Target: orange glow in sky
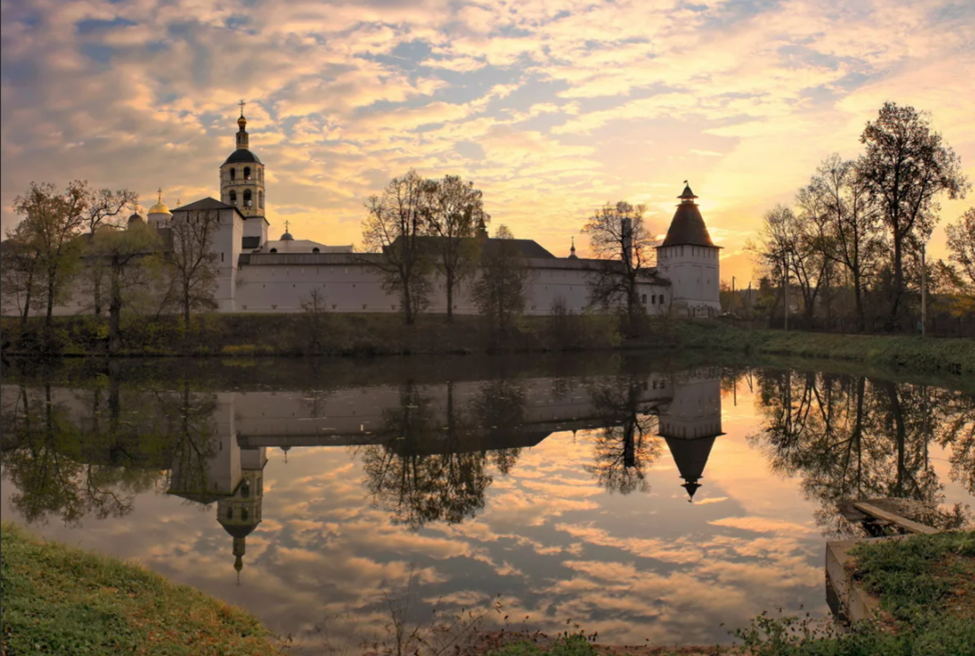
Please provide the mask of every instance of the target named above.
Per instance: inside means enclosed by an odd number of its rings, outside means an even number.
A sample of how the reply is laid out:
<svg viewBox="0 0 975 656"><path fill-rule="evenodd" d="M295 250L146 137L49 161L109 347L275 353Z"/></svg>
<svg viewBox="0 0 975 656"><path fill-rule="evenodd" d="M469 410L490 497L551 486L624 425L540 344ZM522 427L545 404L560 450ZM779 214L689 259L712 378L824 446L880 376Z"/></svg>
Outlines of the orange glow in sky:
<svg viewBox="0 0 975 656"><path fill-rule="evenodd" d="M501 223L563 257L591 210L608 201L647 202L653 231L665 231L684 180L689 178L715 242L724 247L722 277L744 287L753 276L744 244L756 234L763 213L777 202L788 202L823 158L833 152L855 157L863 127L887 99L931 112L933 125L957 151L970 178L975 178L975 96L966 80L975 79L975 8L954 0L859 0L827 5L813 0L727 0L697 3L674 0L468 2L441 0L237 3L42 0L2 4L2 223L5 231L17 222L10 206L31 180L63 183L83 178L98 186L134 189L148 208L160 185L169 206L219 194L217 169L233 148L238 99L245 98L251 148L267 164L268 215L275 238L288 219L293 235L330 244L360 243L364 201L411 166L427 177L460 174L482 189L495 226ZM972 202L943 202L942 224L932 238L930 253L944 257L944 222L956 220Z"/></svg>

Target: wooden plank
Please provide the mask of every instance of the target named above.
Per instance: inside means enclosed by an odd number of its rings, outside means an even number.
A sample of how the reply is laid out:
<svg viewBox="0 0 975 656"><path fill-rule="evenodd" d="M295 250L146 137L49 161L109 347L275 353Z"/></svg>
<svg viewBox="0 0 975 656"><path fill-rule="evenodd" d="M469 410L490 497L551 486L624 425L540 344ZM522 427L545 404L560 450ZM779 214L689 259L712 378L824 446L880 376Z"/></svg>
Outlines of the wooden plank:
<svg viewBox="0 0 975 656"><path fill-rule="evenodd" d="M853 505L856 509L871 516L887 521L907 531L918 534L933 535L939 532L937 529L912 521L900 516L882 509L874 505L864 502L855 502Z"/></svg>

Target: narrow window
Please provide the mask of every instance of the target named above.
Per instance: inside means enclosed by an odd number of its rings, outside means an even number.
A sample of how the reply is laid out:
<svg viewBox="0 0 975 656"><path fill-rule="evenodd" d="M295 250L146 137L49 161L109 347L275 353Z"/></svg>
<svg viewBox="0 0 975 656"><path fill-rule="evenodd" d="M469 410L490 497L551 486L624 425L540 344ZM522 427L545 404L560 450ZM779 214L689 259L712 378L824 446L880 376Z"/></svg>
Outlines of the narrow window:
<svg viewBox="0 0 975 656"><path fill-rule="evenodd" d="M229 201L231 205L235 205L236 207L237 201L237 195L236 191L230 191L229 194Z"/></svg>
<svg viewBox="0 0 975 656"><path fill-rule="evenodd" d="M224 252L221 252L220 257L221 255L221 263L225 262L224 261Z"/></svg>
<svg viewBox="0 0 975 656"><path fill-rule="evenodd" d="M264 207L264 202L263 191L259 191L258 194L259 204L259 206L262 210Z"/></svg>
<svg viewBox="0 0 975 656"><path fill-rule="evenodd" d="M233 518L233 508L228 506L227 511L227 519L232 520Z"/></svg>
<svg viewBox="0 0 975 656"><path fill-rule="evenodd" d="M231 182L234 182L236 179L236 169L232 167L229 171L229 177Z"/></svg>
<svg viewBox="0 0 975 656"><path fill-rule="evenodd" d="M248 519L248 512L246 508L242 508L241 511L241 520L243 521L247 521Z"/></svg>
<svg viewBox="0 0 975 656"><path fill-rule="evenodd" d="M656 304L657 300L657 299L656 295L652 295L651 298L651 304L654 305Z"/></svg>
<svg viewBox="0 0 975 656"><path fill-rule="evenodd" d="M252 201L252 191L249 189L245 189L243 196L243 203L245 208L251 207Z"/></svg>
<svg viewBox="0 0 975 656"><path fill-rule="evenodd" d="M251 171L250 167L244 167L243 172L244 181L245 180L250 180L251 178Z"/></svg>

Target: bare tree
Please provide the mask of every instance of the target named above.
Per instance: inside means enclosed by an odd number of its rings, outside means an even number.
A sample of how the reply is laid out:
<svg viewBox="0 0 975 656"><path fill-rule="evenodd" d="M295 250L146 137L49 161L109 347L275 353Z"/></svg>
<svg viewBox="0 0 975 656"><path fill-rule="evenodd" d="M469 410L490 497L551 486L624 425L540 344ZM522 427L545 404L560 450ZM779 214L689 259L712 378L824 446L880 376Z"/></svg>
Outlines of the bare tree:
<svg viewBox="0 0 975 656"><path fill-rule="evenodd" d="M425 204L428 234L439 238L431 241L432 248L435 252L434 265L445 281L448 322L453 318L453 298L455 288L474 272L478 256L478 242L473 238L477 229L485 229L490 218L483 208L482 191L474 188L472 182L464 183L460 176L448 176L438 181L428 181L425 185L426 200Z"/></svg>
<svg viewBox="0 0 975 656"><path fill-rule="evenodd" d="M828 267L820 240L819 227L810 219L809 214L818 210L808 198L799 202L807 202L802 219L787 207L780 204L768 211L763 218L763 226L758 243L748 246L758 255L770 278L781 277L783 289L791 285L794 278L802 295L804 314L810 319L813 315L816 301L822 288Z"/></svg>
<svg viewBox="0 0 975 656"><path fill-rule="evenodd" d="M363 241L367 251L381 254L381 258L367 257L358 258L360 262L378 268L382 275L384 288L399 295L401 311L406 325L414 324L420 311L428 305L431 288L430 276L432 264L423 240L427 213L424 190L425 181L412 169L402 177L391 180L381 196L372 196L366 204L368 215L363 224Z"/></svg>
<svg viewBox="0 0 975 656"><path fill-rule="evenodd" d="M185 327L189 327L191 312L195 310L216 308L215 293L217 285L217 268L219 256L213 249L213 241L220 224L219 211L210 209L177 214L171 222L172 250L167 260L182 313Z"/></svg>
<svg viewBox="0 0 975 656"><path fill-rule="evenodd" d="M893 251L893 283L890 306L890 318L893 323L900 315L904 290L904 253L916 251L930 235L938 219L939 205L935 199L944 192L951 199L963 197L970 186L961 168L960 158L943 140L941 134L930 129L930 116L909 106L902 107L889 101L881 108L876 122L868 122L860 139L867 148L858 166L868 190L879 204L882 219L888 230Z"/></svg>
<svg viewBox="0 0 975 656"><path fill-rule="evenodd" d="M502 339L513 329L516 319L523 313L527 298L527 289L532 273L511 232L506 226L500 225L496 233L496 239L491 241L482 251L480 273L473 285L472 293L473 299L481 315L487 319L491 335L495 340Z"/></svg>
<svg viewBox="0 0 975 656"><path fill-rule="evenodd" d="M656 262L654 249L655 241L644 221L645 206L620 201L615 204L607 203L589 218L582 231L589 236L590 245L597 258L608 260L605 266L596 269L590 284L591 301L606 307L625 307L630 333L634 333L639 325L644 310L639 293L639 282Z"/></svg>
<svg viewBox="0 0 975 656"><path fill-rule="evenodd" d="M37 249L39 266L46 299L45 331L49 334L52 324L54 307L80 263L82 245L78 238L80 230L84 227L84 213L88 199L87 189L84 182L74 181L63 191L57 191L53 184L32 182L26 194L15 199L14 211L23 217L26 224L24 237Z"/></svg>
<svg viewBox="0 0 975 656"><path fill-rule="evenodd" d="M821 205L823 222L818 225L824 233L825 256L844 267L847 272L853 289L858 330L862 331L865 327L863 301L864 290L877 273L882 260L883 242L879 227L880 219L877 207L854 161L844 160L837 154L831 154L821 163L807 188L809 195L817 198Z"/></svg>
<svg viewBox="0 0 975 656"><path fill-rule="evenodd" d="M309 293L302 298L300 305L303 315L302 325L311 353L320 353L324 345L324 341L327 325L327 306L325 294L318 287L311 289Z"/></svg>

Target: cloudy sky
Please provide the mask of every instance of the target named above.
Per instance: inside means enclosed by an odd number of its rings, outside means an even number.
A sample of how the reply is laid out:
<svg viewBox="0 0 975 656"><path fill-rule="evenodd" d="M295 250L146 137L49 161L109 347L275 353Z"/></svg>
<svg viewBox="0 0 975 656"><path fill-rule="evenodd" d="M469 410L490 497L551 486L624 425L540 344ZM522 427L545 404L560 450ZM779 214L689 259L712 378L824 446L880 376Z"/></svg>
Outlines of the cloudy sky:
<svg viewBox="0 0 975 656"><path fill-rule="evenodd" d="M684 179L691 180L714 239L724 247L723 278L750 279L750 267L742 249L770 205L789 201L823 157L834 151L854 157L863 126L887 99L931 111L934 126L959 153L969 177L975 178L975 3L968 0L668 0L467 2L463 0L386 0L263 2L2 0L2 222L4 231L17 221L9 207L32 179L63 184L77 177L95 185L136 189L147 208L161 185L169 205L218 194L218 167L233 148L238 99L246 99L252 148L268 166L268 217L275 237L289 219L294 235L331 244L360 243L363 202L412 166L424 175L461 174L482 189L495 226L502 223L562 256L595 206L620 199L649 204L652 228L665 232ZM943 220L954 221L973 202L944 202ZM931 248L942 256L944 232L938 229Z"/></svg>

